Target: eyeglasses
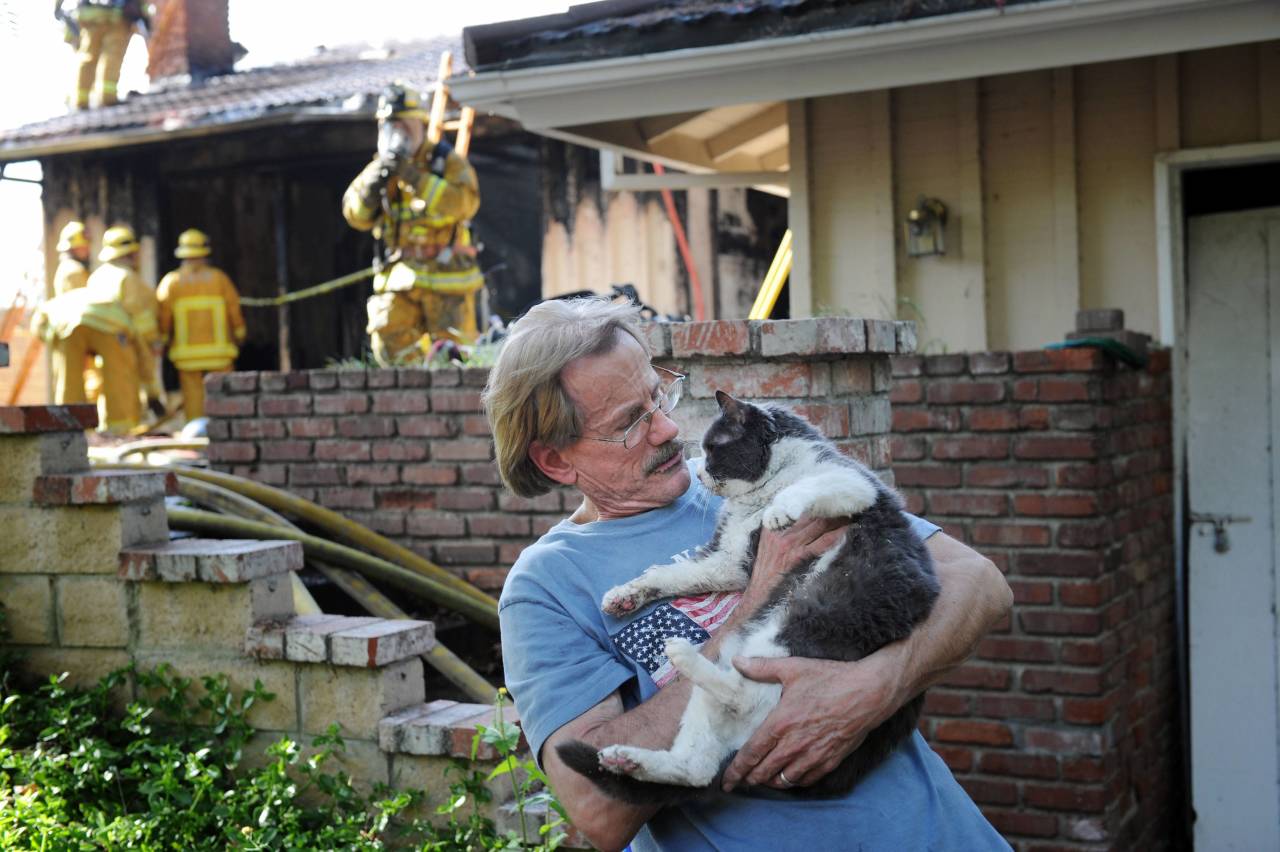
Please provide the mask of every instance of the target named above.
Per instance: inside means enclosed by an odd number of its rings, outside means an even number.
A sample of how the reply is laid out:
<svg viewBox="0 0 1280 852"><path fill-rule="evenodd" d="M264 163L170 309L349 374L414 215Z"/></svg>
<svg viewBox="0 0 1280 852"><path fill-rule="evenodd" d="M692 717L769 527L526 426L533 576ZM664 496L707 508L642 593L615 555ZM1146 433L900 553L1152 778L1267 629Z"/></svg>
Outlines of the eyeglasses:
<svg viewBox="0 0 1280 852"><path fill-rule="evenodd" d="M626 428L620 437L610 438L579 435L574 437L608 443L620 443L628 450L634 449L647 435L649 426L655 413L659 411L667 415L674 409L682 397L685 375L654 365L653 369L672 376L672 380L664 386L657 388L654 395L654 405Z"/></svg>

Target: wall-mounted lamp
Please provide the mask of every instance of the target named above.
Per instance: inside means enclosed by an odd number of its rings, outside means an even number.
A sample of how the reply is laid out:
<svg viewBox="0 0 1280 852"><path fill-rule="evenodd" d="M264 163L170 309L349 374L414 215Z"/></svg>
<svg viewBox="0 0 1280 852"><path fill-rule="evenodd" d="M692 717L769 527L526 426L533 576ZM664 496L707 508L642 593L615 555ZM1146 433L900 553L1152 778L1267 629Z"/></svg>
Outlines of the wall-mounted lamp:
<svg viewBox="0 0 1280 852"><path fill-rule="evenodd" d="M947 217L947 206L938 199L919 196L915 207L908 212L904 225L906 252L908 257L919 257L933 255L944 255L946 251L945 240L945 228Z"/></svg>

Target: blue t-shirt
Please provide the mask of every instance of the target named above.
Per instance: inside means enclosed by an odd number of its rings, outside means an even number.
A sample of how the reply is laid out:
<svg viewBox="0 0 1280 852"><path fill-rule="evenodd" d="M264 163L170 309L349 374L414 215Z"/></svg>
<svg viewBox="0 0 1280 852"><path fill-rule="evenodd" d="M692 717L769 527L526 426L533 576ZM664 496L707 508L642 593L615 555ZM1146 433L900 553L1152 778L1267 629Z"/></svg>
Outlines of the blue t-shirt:
<svg viewBox="0 0 1280 852"><path fill-rule="evenodd" d="M598 606L605 591L708 541L714 531L721 500L705 490L695 474L688 490L672 504L634 516L584 524L562 521L521 554L507 580L499 603L506 684L514 697L527 738L536 756L549 736L618 690L627 710L648 699L674 675L662 652L666 639L677 634L700 644L728 617L739 595L719 593L654 602L622 620L603 613ZM1009 849L917 731L845 798L817 800L766 798L737 792L657 812L630 844L637 852L758 849L965 850ZM940 528L913 517L913 527L923 539Z"/></svg>

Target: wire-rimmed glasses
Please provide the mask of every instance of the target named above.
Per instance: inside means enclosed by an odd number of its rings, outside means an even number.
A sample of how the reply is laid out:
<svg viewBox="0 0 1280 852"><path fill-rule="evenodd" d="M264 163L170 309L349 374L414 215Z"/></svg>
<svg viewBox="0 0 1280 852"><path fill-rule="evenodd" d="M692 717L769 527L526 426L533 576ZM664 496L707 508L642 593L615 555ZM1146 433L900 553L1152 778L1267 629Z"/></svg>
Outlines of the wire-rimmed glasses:
<svg viewBox="0 0 1280 852"><path fill-rule="evenodd" d="M600 437L581 435L576 437L607 443L620 443L628 450L635 449L647 435L654 414L659 411L668 415L675 407L682 397L685 375L662 367L654 366L653 369L672 376L672 380L665 385L661 385L655 390L653 407L641 415L625 429L620 437Z"/></svg>

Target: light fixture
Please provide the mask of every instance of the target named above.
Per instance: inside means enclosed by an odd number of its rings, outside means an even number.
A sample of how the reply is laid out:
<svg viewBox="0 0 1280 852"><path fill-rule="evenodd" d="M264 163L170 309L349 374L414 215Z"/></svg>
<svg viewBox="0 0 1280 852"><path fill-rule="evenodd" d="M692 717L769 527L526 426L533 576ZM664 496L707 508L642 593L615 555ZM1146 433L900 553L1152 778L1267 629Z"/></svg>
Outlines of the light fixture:
<svg viewBox="0 0 1280 852"><path fill-rule="evenodd" d="M906 251L907 257L919 257L933 255L944 255L946 251L945 240L945 227L947 219L947 209L945 204L938 199L920 196L914 208L908 211L904 225Z"/></svg>

